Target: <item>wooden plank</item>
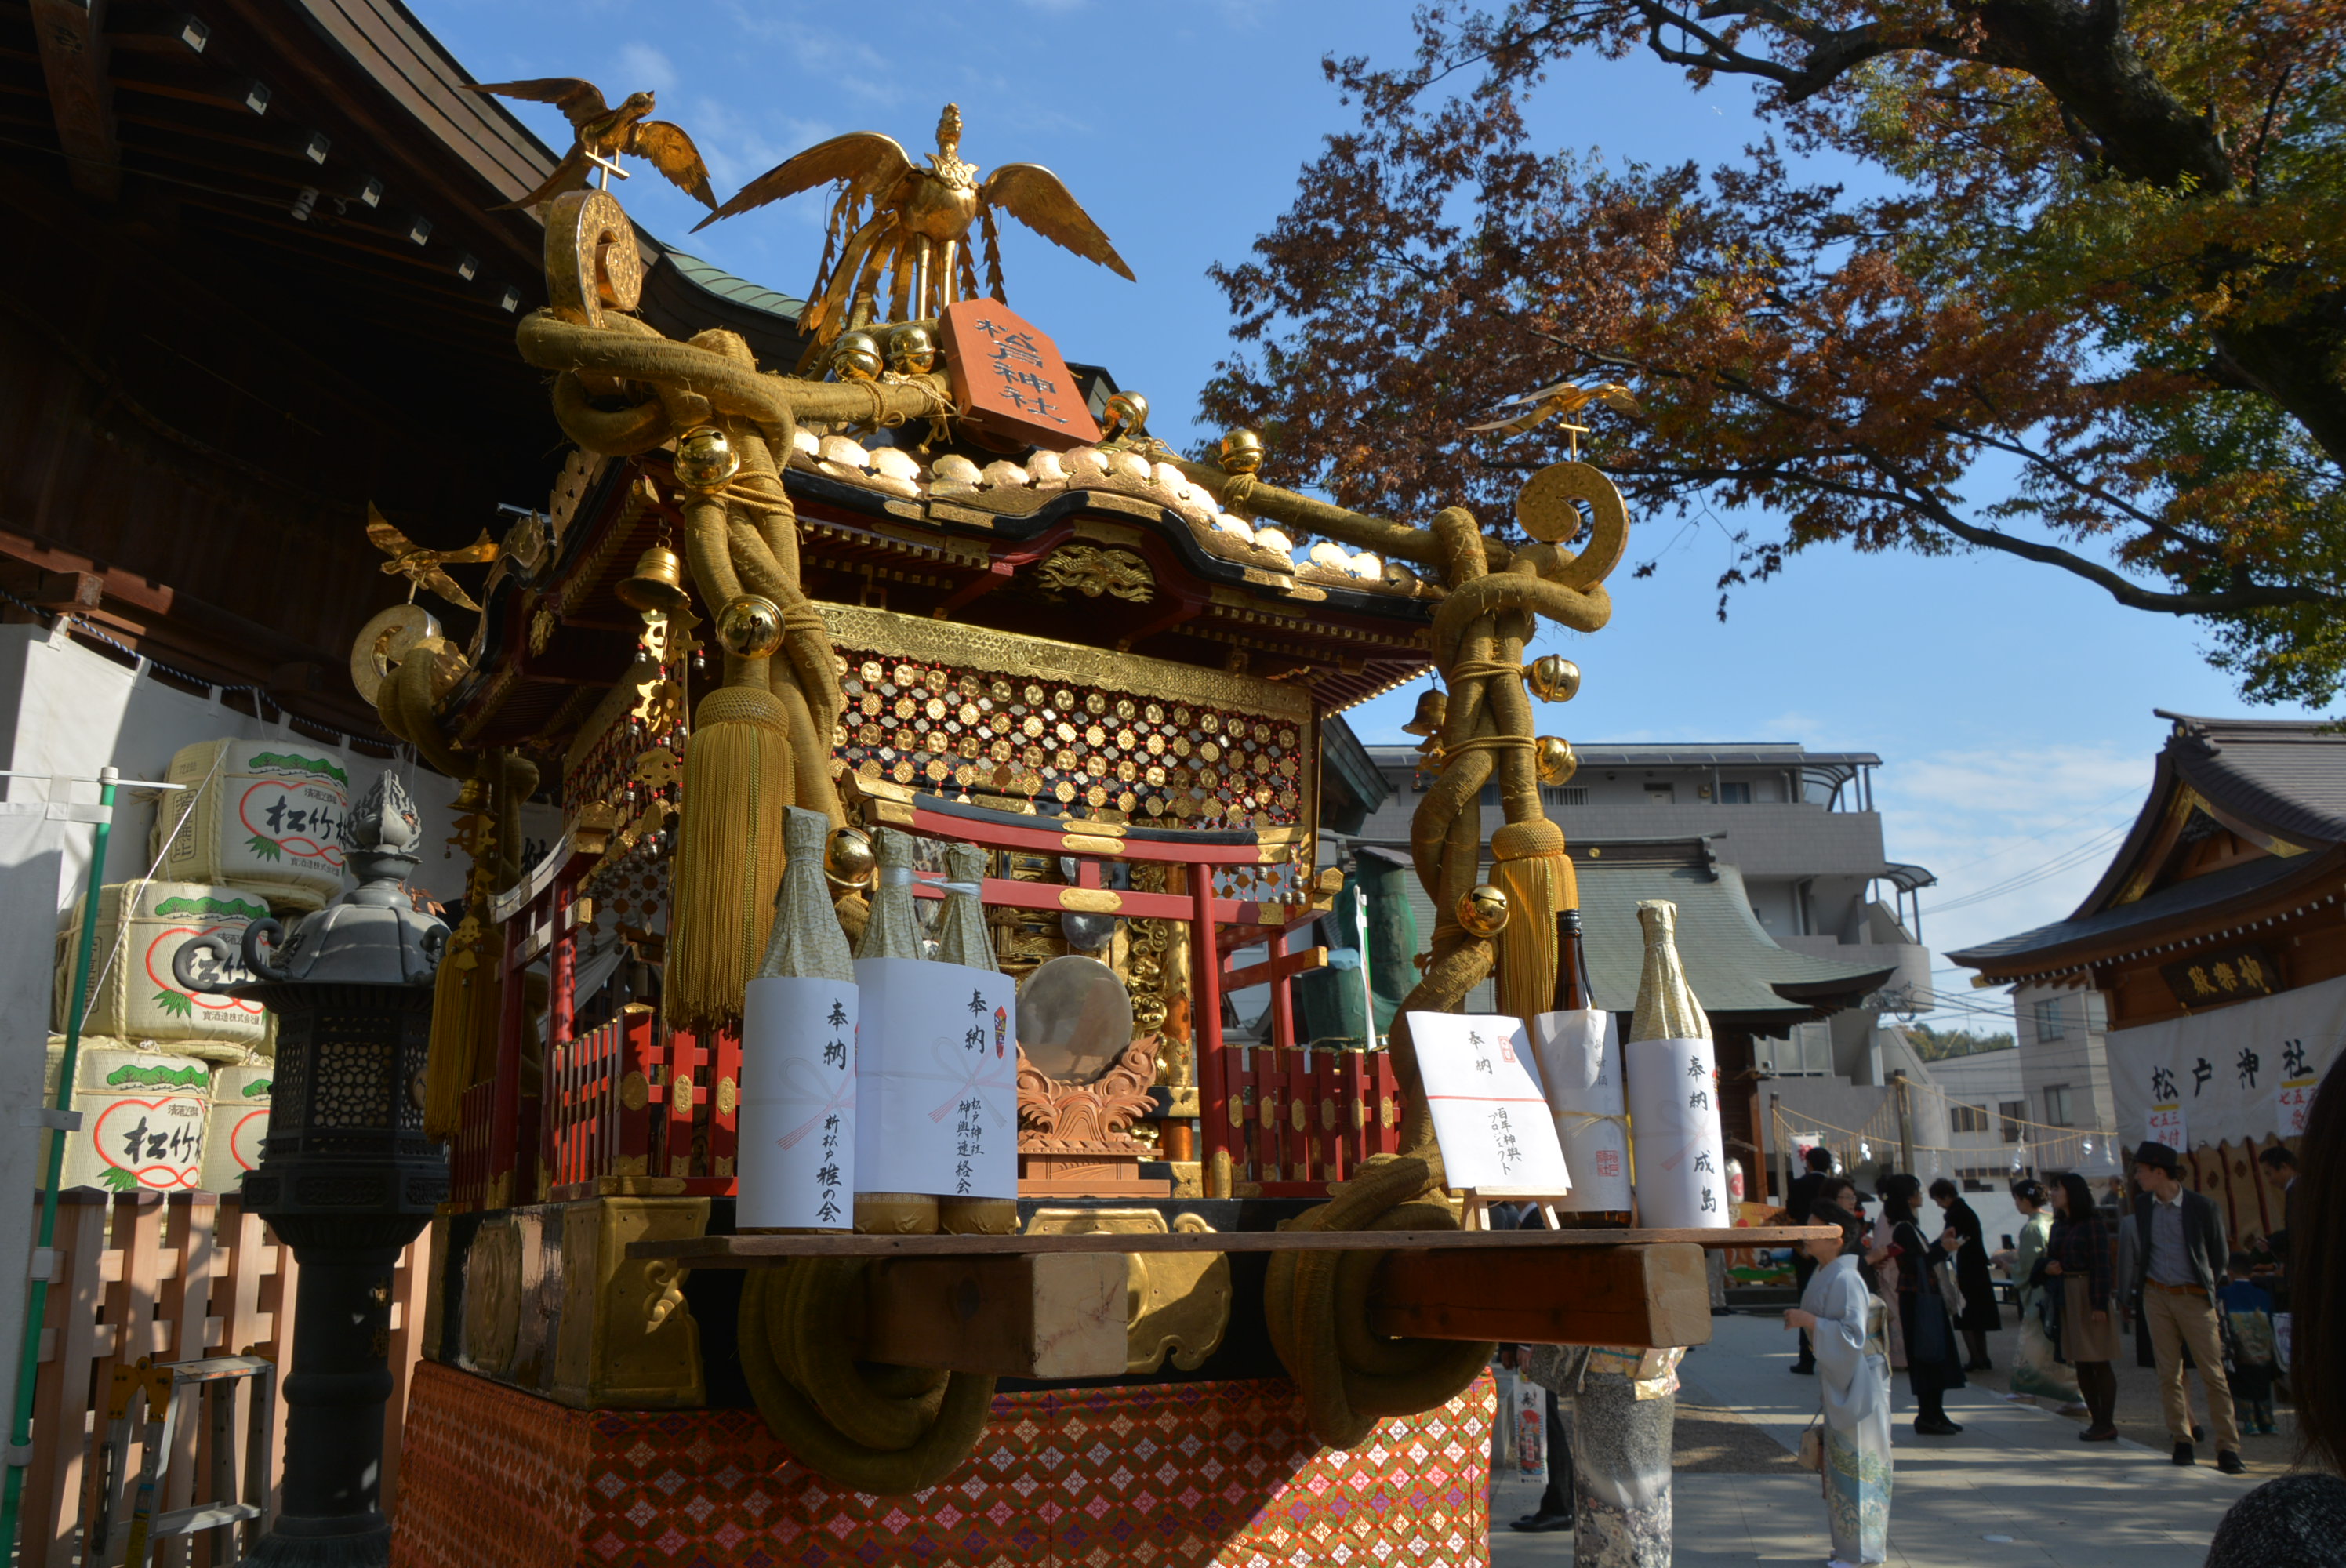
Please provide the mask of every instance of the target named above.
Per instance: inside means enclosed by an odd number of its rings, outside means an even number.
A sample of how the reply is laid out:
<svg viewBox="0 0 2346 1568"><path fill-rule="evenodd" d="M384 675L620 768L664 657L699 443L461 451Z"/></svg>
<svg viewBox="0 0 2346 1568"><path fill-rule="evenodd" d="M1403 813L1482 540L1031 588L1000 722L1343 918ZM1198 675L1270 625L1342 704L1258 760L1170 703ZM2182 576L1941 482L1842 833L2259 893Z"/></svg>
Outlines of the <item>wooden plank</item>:
<svg viewBox="0 0 2346 1568"><path fill-rule="evenodd" d="M1024 1378L1076 1378L1119 1376L1127 1366L1127 1265L1121 1249L1065 1252L1024 1256L903 1258L882 1263L870 1272L861 1358L888 1363Z"/></svg>
<svg viewBox="0 0 2346 1568"><path fill-rule="evenodd" d="M1223 990L1237 992L1327 966L1330 950L1324 946L1316 945L1296 953L1280 952L1286 939L1283 935L1274 940L1274 958L1225 972L1222 978Z"/></svg>
<svg viewBox="0 0 2346 1568"><path fill-rule="evenodd" d="M1138 1253L1437 1250L1451 1253L1521 1248L1535 1250L1689 1245L1705 1249L1786 1247L1838 1234L1830 1227L1772 1227L1705 1229L1627 1229L1540 1231L1255 1231L1115 1235L914 1236L839 1233L720 1236L634 1242L627 1248L630 1258L669 1258L698 1268L770 1268L797 1257L935 1257L1101 1252Z"/></svg>
<svg viewBox="0 0 2346 1568"><path fill-rule="evenodd" d="M75 188L88 196L112 201L118 194L120 180L119 148L114 119L104 0L30 0L31 17L59 139Z"/></svg>
<svg viewBox="0 0 2346 1568"><path fill-rule="evenodd" d="M1560 1248L1519 1246L1465 1252L1424 1250L1393 1253L1380 1267L1373 1284L1369 1325L1379 1334L1457 1340L1662 1348L1706 1343L1711 1336L1708 1293L1701 1247L1677 1244ZM1522 1232L1496 1233L1520 1241Z"/></svg>

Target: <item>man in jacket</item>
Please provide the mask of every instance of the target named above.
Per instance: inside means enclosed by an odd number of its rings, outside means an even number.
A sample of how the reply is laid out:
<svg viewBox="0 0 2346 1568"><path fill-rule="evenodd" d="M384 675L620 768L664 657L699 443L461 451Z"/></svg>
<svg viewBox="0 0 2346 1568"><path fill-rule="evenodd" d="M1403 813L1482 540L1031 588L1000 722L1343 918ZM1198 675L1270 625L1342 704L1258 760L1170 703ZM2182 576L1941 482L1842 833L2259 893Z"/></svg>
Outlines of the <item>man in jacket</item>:
<svg viewBox="0 0 2346 1568"><path fill-rule="evenodd" d="M2135 1153L2137 1267L2129 1288L2142 1305L2151 1338L2174 1463L2188 1466L2195 1461L2189 1403L2183 1359L2187 1346L2203 1382L2218 1450L2218 1468L2229 1475L2244 1472L2238 1429L2224 1365L2216 1290L2229 1257L2223 1219L2213 1200L2183 1186L2177 1151L2162 1144L2147 1141Z"/></svg>
<svg viewBox="0 0 2346 1568"><path fill-rule="evenodd" d="M1804 1156L1805 1173L1790 1182L1785 1209L1787 1225L1809 1225L1812 1206L1824 1184L1833 1171L1834 1156L1831 1151L1821 1145L1809 1148ZM1800 1375L1815 1374L1814 1348L1807 1329L1799 1330L1796 1361L1789 1370ZM1796 1288L1803 1291L1818 1265L1801 1247L1792 1252Z"/></svg>
<svg viewBox="0 0 2346 1568"><path fill-rule="evenodd" d="M2270 1180L2279 1182L2283 1187L2283 1225L2269 1237L2270 1246L2283 1271L2280 1287L2274 1293L2278 1310L2288 1310L2287 1282L2290 1269L2292 1232L2299 1205L2296 1194L2299 1172L2295 1155L2284 1145L2276 1143L2263 1150L2258 1158Z"/></svg>

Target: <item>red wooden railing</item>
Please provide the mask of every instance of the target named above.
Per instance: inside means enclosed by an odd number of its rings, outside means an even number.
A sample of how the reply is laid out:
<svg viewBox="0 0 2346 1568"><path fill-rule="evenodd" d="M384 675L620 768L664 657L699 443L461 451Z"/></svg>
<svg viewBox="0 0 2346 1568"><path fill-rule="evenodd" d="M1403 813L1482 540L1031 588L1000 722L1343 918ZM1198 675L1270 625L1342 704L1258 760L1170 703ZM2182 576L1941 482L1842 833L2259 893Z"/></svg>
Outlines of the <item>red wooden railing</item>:
<svg viewBox="0 0 2346 1568"><path fill-rule="evenodd" d="M1323 1196L1327 1184L1344 1179L1372 1154L1398 1152L1400 1090L1389 1053L1260 1045L1249 1050L1232 1047L1226 1054L1233 1094L1203 1103L1209 1150L1217 1145L1231 1153L1231 1179L1252 1184L1266 1196Z"/></svg>

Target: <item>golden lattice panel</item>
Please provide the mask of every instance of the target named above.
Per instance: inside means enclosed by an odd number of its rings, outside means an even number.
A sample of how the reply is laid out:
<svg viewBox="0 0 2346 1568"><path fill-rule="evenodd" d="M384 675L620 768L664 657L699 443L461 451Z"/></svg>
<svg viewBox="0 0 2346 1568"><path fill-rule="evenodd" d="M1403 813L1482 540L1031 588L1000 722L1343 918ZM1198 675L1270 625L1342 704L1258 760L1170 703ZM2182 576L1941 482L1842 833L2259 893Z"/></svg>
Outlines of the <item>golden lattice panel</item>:
<svg viewBox="0 0 2346 1568"><path fill-rule="evenodd" d="M1125 814L1136 821L1204 828L1308 826L1316 789L1317 738L1307 695L1277 683L1104 650L961 626L881 611L823 606L842 660L846 708L832 740L842 767L862 775L939 792L967 789L1056 800L1066 809Z"/></svg>

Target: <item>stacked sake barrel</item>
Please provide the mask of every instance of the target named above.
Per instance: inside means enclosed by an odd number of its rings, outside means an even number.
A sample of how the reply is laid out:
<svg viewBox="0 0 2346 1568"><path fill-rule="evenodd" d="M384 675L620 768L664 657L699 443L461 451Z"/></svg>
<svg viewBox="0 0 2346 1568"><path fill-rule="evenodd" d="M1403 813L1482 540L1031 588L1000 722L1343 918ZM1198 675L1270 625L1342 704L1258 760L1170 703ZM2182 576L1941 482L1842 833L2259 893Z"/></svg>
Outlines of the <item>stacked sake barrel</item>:
<svg viewBox="0 0 2346 1568"><path fill-rule="evenodd" d="M240 961L199 954L196 975L212 988L181 986L176 970L181 948L215 936L235 955L251 921L274 916L287 922L336 897L345 881L339 833L350 802L348 764L333 750L285 741L220 740L184 748L173 759L166 779L186 788L163 797L148 848L158 879L104 886L96 911L94 961L74 1095L84 1125L67 1143L66 1184L115 1188L234 1190L257 1161L267 1126L274 1023L264 1008L224 993L251 978ZM53 1058L61 1058L84 921L92 918L85 899L76 903L59 935L53 1013Z"/></svg>

